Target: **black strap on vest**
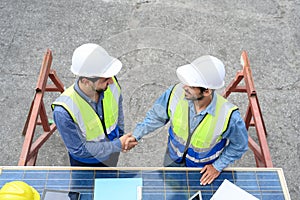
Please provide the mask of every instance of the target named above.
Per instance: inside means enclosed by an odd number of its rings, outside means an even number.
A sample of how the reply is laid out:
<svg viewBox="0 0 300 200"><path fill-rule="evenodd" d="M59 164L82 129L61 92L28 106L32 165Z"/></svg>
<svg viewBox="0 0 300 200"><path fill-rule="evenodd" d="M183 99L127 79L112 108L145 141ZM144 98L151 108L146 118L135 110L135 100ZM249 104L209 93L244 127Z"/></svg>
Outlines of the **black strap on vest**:
<svg viewBox="0 0 300 200"><path fill-rule="evenodd" d="M188 148L190 144L191 138L193 134L194 133L190 133L190 113L189 115L190 111L190 109L188 106L188 131L189 133L186 145L185 144L184 154L183 154L181 163L185 163L183 164L186 165L185 162L186 164L186 157Z"/></svg>
<svg viewBox="0 0 300 200"><path fill-rule="evenodd" d="M195 127L195 129L191 134L190 129L190 117L189 112L190 114L190 108L188 108L188 129L189 133L186 145L184 150L184 154L183 154L181 163L185 163L183 164L186 165L185 162L186 164L186 159L187 151L191 141L191 137L192 137L196 129ZM205 115L199 123L198 125L199 127L199 125L204 119L207 115L207 112Z"/></svg>
<svg viewBox="0 0 300 200"><path fill-rule="evenodd" d="M169 111L168 113L169 107L171 96L175 87L177 87L175 86L179 84L175 84L172 88L170 92L170 94L168 98L166 109L166 113L169 118L170 118L169 113L168 115Z"/></svg>
<svg viewBox="0 0 300 200"><path fill-rule="evenodd" d="M103 115L102 119L99 117L102 124L103 130L104 128L104 133L107 138L108 139L109 139L106 129L106 127L104 119L105 115L104 117L104 112L103 99L101 99L102 113L102 117Z"/></svg>

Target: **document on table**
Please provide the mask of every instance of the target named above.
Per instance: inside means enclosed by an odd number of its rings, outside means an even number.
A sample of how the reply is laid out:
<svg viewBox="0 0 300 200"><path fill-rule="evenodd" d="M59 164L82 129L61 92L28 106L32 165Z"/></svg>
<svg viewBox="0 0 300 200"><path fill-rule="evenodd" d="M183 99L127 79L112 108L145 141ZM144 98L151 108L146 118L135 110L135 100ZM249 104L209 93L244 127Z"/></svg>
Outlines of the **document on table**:
<svg viewBox="0 0 300 200"><path fill-rule="evenodd" d="M95 180L94 195L94 200L112 199L133 200L141 200L142 198L142 185L143 183L142 178L96 178Z"/></svg>
<svg viewBox="0 0 300 200"><path fill-rule="evenodd" d="M210 200L257 200L259 199L255 197L239 187L232 183L226 179L225 179L218 189L214 194Z"/></svg>

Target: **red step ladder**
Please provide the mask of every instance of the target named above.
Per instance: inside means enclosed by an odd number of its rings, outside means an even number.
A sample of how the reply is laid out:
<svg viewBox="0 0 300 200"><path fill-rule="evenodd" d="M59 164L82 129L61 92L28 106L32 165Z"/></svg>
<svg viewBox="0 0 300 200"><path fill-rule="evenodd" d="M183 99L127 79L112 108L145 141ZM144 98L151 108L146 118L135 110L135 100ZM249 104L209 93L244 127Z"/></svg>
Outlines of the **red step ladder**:
<svg viewBox="0 0 300 200"><path fill-rule="evenodd" d="M30 110L22 133L25 137L21 153L18 164L20 166L34 166L37 158L38 152L41 147L48 139L52 135L56 129L56 125L53 123L49 123L43 99L45 92L64 92L64 86L57 76L55 71L51 69L52 59L52 52L48 48L46 53L45 53L39 76L37 83L35 95L33 100L31 104ZM34 135L35 131L37 125L41 125L43 129L43 133L33 142ZM50 78L54 84L47 84L48 78Z"/></svg>
<svg viewBox="0 0 300 200"><path fill-rule="evenodd" d="M250 126L254 126L256 130L257 137L259 144L257 144L253 138L249 134L248 143L250 148L253 152L255 157L256 165L258 167L273 167L266 136L267 136L266 130L264 122L258 100L256 91L254 87L254 83L251 70L249 60L246 51L243 51L241 57L241 62L243 69L236 74L235 78L228 86L225 90L223 95L226 99L232 92L247 93L248 99L248 105L246 113L244 119L246 125L247 131ZM239 86L240 82L244 79L244 86Z"/></svg>

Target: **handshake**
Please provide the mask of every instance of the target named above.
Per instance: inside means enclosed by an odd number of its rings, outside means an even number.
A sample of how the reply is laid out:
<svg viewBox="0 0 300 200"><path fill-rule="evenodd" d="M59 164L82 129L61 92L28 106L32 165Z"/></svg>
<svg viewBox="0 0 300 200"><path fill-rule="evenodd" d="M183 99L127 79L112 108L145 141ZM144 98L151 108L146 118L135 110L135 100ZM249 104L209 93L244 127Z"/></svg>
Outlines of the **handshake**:
<svg viewBox="0 0 300 200"><path fill-rule="evenodd" d="M132 136L132 133L128 133L119 138L121 142L122 146L122 152L127 152L131 149L135 147L138 143L136 139L134 139L136 138Z"/></svg>

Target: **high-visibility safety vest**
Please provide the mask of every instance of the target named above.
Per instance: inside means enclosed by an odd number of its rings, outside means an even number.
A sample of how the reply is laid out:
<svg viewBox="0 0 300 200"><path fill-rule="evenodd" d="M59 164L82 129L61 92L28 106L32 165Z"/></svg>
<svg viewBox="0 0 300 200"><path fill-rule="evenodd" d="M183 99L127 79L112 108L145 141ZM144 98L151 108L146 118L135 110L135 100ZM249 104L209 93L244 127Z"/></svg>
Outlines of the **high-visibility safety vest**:
<svg viewBox="0 0 300 200"><path fill-rule="evenodd" d="M216 94L217 102L216 100L215 116L207 113L199 124L195 129L193 133L190 133L189 107L188 102L185 98L185 92L182 84L177 84L173 89L170 96L168 104L168 114L170 118L170 123L171 125L169 130L168 149L170 158L179 164L185 162L186 167L202 167L207 164L212 163L219 157L227 143L227 139L222 138L223 133L227 130L230 118L233 111L238 109L237 107L230 103L220 95Z"/></svg>
<svg viewBox="0 0 300 200"><path fill-rule="evenodd" d="M105 139L106 134L109 140L113 140L119 136L118 125L117 127L118 119L119 99L121 92L120 86L119 85L115 78L113 78L113 84L109 84L107 89L104 93L104 98L102 103L103 111L103 115L104 121L102 121L94 110L89 103L80 96L75 90L73 85L63 92L55 101L52 105L53 110L56 105L64 107L68 112L72 118L75 123L77 124L87 141L99 141Z"/></svg>

